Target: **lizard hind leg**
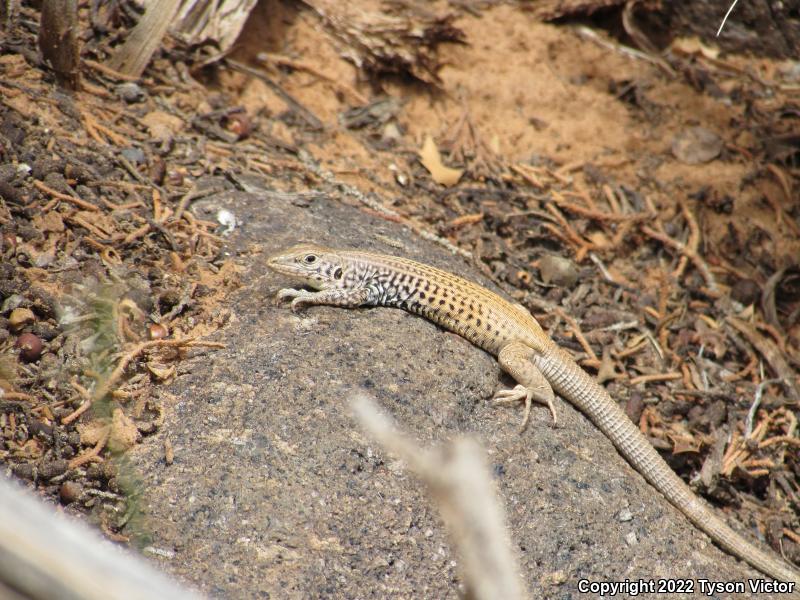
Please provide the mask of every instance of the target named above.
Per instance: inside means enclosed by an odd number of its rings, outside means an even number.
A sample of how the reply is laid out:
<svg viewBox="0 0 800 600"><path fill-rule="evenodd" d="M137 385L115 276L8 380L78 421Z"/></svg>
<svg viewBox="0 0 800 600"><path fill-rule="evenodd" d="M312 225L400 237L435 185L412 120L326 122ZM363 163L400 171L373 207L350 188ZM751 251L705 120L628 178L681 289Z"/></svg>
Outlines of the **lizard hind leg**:
<svg viewBox="0 0 800 600"><path fill-rule="evenodd" d="M520 342L511 342L503 347L498 354L498 361L502 369L514 378L519 384L512 389L498 391L494 397L494 402L498 404L508 404L524 400L525 408L522 425L523 431L528 422L533 401L548 406L553 418L553 426L557 426L557 416L554 405L554 393L548 381L531 360L535 350Z"/></svg>

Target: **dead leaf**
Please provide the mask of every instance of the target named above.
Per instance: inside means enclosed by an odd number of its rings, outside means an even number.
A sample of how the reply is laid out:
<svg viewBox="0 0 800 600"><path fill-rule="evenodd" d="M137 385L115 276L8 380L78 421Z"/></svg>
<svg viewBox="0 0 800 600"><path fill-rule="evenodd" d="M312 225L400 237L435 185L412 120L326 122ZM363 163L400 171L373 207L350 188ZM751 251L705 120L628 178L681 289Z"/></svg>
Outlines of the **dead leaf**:
<svg viewBox="0 0 800 600"><path fill-rule="evenodd" d="M65 231L65 226L59 213L51 210L42 216L39 222L42 231L46 232L61 233ZM33 222L37 222L35 218Z"/></svg>
<svg viewBox="0 0 800 600"><path fill-rule="evenodd" d="M170 139L183 128L184 124L183 120L177 117L161 111L153 111L141 118L141 123L148 127L151 136L160 142L166 141Z"/></svg>
<svg viewBox="0 0 800 600"><path fill-rule="evenodd" d="M677 436L668 434L668 438L673 442L673 454L691 453L695 453L699 452L699 443L690 437Z"/></svg>
<svg viewBox="0 0 800 600"><path fill-rule="evenodd" d="M177 371L174 365L167 367L159 364L148 362L147 365L148 370L159 380L165 380L171 377Z"/></svg>
<svg viewBox="0 0 800 600"><path fill-rule="evenodd" d="M41 442L35 439L28 439L15 453L15 457L20 458L24 458L30 460L35 460L41 458L44 454L44 448Z"/></svg>
<svg viewBox="0 0 800 600"><path fill-rule="evenodd" d="M120 408L116 408L113 412L111 428L111 433L108 444L111 449L115 451L123 451L129 449L139 440L140 434L136 426L133 422Z"/></svg>
<svg viewBox="0 0 800 600"><path fill-rule="evenodd" d="M723 146L723 142L719 136L705 128L699 127L691 127L680 132L675 136L672 142L672 154L685 164L695 165L709 162L719 156Z"/></svg>
<svg viewBox="0 0 800 600"><path fill-rule="evenodd" d="M602 360L596 378L601 384L607 381L616 379L617 375L615 369L613 360L611 356L611 351L610 347L606 346L603 349Z"/></svg>
<svg viewBox="0 0 800 600"><path fill-rule="evenodd" d="M428 135L425 139L423 146L419 153L419 159L421 163L429 172L435 182L448 187L455 185L460 179L463 173L463 169L454 169L446 166L442 163L441 156L432 136Z"/></svg>
<svg viewBox="0 0 800 600"><path fill-rule="evenodd" d="M687 37L683 38L676 38L671 45L671 49L685 55L693 55L698 54L710 59L717 59L720 52L718 48L713 47L706 45L697 37Z"/></svg>
<svg viewBox="0 0 800 600"><path fill-rule="evenodd" d="M106 419L95 419L87 423L76 425L80 436L81 445L90 446L97 444L106 434L110 427Z"/></svg>

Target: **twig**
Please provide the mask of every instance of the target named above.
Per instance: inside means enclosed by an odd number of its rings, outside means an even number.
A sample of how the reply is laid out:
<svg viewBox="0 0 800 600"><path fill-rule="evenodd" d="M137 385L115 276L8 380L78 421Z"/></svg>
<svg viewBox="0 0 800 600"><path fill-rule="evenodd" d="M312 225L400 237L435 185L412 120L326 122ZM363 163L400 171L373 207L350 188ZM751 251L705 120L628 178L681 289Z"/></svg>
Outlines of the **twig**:
<svg viewBox="0 0 800 600"><path fill-rule="evenodd" d="M257 54L256 58L261 61L288 67L292 69L305 71L314 76L328 83L345 94L351 96L359 105L366 105L370 101L352 87L338 80L323 73L311 64L304 62L295 60L276 54L262 52Z"/></svg>
<svg viewBox="0 0 800 600"><path fill-rule="evenodd" d="M714 277L708 266L696 251L679 241L669 237L667 234L656 230L648 226L643 225L641 229L645 234L676 250L688 258L696 267L703 277L710 291L715 295L720 293Z"/></svg>
<svg viewBox="0 0 800 600"><path fill-rule="evenodd" d="M666 373L662 373L643 375L631 379L630 382L633 385L650 382L659 381L668 381L680 379L683 377L682 373L676 372L670 372Z"/></svg>
<svg viewBox="0 0 800 600"><path fill-rule="evenodd" d="M574 203L560 198L554 194L552 200L562 208L583 217L602 222L627 222L631 221L636 222L651 219L654 215L650 213L639 213L627 214L609 213L586 208Z"/></svg>
<svg viewBox="0 0 800 600"><path fill-rule="evenodd" d="M800 447L800 438L792 436L785 435L783 436L776 436L763 441L759 444L759 448L780 443L784 443Z"/></svg>
<svg viewBox="0 0 800 600"><path fill-rule="evenodd" d="M68 202L86 210L93 211L99 211L100 209L96 206L77 197L60 192L51 188L39 180L34 180L33 183L34 187L47 194L55 198Z"/></svg>
<svg viewBox="0 0 800 600"><path fill-rule="evenodd" d="M758 384L754 397L754 400L748 412L745 424L744 438L749 438L752 432L754 419L762 398L766 386L778 383L782 380L776 378L765 380Z"/></svg>
<svg viewBox="0 0 800 600"><path fill-rule="evenodd" d="M107 443L111 433L111 425L109 425L95 446L90 450L72 459L68 464L69 469L73 469L95 459L99 459L99 454Z"/></svg>
<svg viewBox="0 0 800 600"><path fill-rule="evenodd" d="M468 438L459 439L440 451L423 450L399 432L388 418L380 413L372 402L364 396L353 398L351 405L361 425L389 451L399 456L426 483L437 501L454 543L463 561L462 571L467 589L466 597L478 600L490 600L494 599L521 600L525 595L507 530L504 512L496 497L484 452L476 442Z"/></svg>
<svg viewBox="0 0 800 600"><path fill-rule="evenodd" d="M734 317L727 317L726 322L742 334L768 362L786 389L791 400L800 400L800 394L794 382L796 377L794 370L789 364L776 344L772 341L762 336L749 324Z"/></svg>
<svg viewBox="0 0 800 600"><path fill-rule="evenodd" d="M87 66L104 74L114 79L129 82L134 82L139 81L140 78L136 76L124 74L111 68L108 66L93 60L87 58L83 58L82 63Z"/></svg>
<svg viewBox="0 0 800 600"><path fill-rule="evenodd" d="M179 221L191 202L199 198L210 195L214 195L223 191L224 187L209 187L211 188L196 189L192 189L182 196L171 220L175 221Z"/></svg>
<svg viewBox="0 0 800 600"><path fill-rule="evenodd" d="M230 58L226 58L221 62L233 69L259 79L265 83L297 112L299 116L305 120L312 128L320 130L324 128L322 121L315 115L287 92L280 86L262 72Z"/></svg>
<svg viewBox="0 0 800 600"><path fill-rule="evenodd" d="M73 379L70 383L73 387L83 399L84 401L77 409L62 419L62 425L67 425L79 417L92 406L93 400L91 393Z"/></svg>
<svg viewBox="0 0 800 600"><path fill-rule="evenodd" d="M599 359L588 342L585 338L576 320L570 316L560 308L556 308L556 312L560 318L567 322L576 338L584 350L595 364L599 364Z"/></svg>
<svg viewBox="0 0 800 600"><path fill-rule="evenodd" d="M33 396L24 393L18 392L5 391L0 388L0 400L21 401L28 401L32 402L36 400Z"/></svg>

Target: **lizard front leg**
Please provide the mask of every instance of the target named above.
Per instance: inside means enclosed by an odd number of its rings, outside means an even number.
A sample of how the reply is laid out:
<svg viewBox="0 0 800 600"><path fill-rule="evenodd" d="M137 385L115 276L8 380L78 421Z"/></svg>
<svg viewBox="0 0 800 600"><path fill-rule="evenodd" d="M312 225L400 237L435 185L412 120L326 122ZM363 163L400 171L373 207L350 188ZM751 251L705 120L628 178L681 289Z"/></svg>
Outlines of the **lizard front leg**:
<svg viewBox="0 0 800 600"><path fill-rule="evenodd" d="M354 308L366 304L369 298L369 291L365 288L354 288L350 289L340 288L334 288L318 291L310 291L302 289L284 288L277 293L277 298L280 300L292 299L291 304L291 308L294 312L303 305L331 305L350 308Z"/></svg>
<svg viewBox="0 0 800 600"><path fill-rule="evenodd" d="M525 408L522 425L523 431L527 424L533 401L547 406L553 417L553 425L557 426L557 415L553 404L554 394L552 387L544 376L532 361L536 351L526 345L517 341L509 343L502 348L498 355L498 361L503 370L514 378L519 384L512 389L499 391L495 394L494 401L499 404L506 404L524 400Z"/></svg>

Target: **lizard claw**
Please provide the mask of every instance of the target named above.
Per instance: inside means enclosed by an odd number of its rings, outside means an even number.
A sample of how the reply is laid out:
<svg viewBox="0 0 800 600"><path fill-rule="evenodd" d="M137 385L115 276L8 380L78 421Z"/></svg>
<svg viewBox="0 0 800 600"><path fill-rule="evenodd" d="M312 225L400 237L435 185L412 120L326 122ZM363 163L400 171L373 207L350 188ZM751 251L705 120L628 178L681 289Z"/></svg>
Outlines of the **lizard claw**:
<svg viewBox="0 0 800 600"><path fill-rule="evenodd" d="M295 297L292 301L290 305L291 310L296 313L301 309L303 305L308 303L306 298L302 297Z"/></svg>
<svg viewBox="0 0 800 600"><path fill-rule="evenodd" d="M285 288L279 291L276 296L279 301L291 299L290 307L293 312L297 312L299 308L301 308L303 304L309 304L309 297L313 295L313 293L301 289Z"/></svg>
<svg viewBox="0 0 800 600"><path fill-rule="evenodd" d="M290 288L285 288L278 291L276 298L281 301L291 298L295 298L299 295L301 290Z"/></svg>
<svg viewBox="0 0 800 600"><path fill-rule="evenodd" d="M533 401L547 405L553 418L552 427L558 427L557 413L552 402L549 398L541 398L537 396L533 390L519 384L512 389L499 390L493 397L493 403L500 405L511 404L520 401L524 401L525 409L522 421L520 433L526 429L529 419Z"/></svg>

